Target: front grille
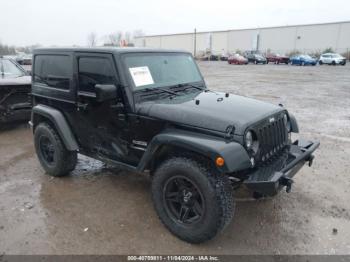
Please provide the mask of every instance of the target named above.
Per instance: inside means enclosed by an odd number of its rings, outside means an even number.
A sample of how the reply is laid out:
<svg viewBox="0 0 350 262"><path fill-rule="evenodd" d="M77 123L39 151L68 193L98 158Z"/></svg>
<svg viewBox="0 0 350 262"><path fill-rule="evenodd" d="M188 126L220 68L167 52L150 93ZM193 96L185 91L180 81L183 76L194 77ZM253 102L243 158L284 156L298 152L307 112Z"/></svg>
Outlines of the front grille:
<svg viewBox="0 0 350 262"><path fill-rule="evenodd" d="M288 143L288 133L283 120L283 114L272 117L275 119L271 122L272 116L261 124L254 128L259 142L259 150L257 154L257 158L256 161L261 163L266 161L281 151Z"/></svg>

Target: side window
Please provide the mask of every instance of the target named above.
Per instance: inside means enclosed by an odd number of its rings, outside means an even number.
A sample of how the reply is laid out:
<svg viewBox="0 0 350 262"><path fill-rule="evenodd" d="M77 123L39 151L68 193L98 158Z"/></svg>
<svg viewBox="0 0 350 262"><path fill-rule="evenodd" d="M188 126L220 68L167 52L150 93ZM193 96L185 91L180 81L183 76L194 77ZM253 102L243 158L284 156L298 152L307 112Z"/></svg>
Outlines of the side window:
<svg viewBox="0 0 350 262"><path fill-rule="evenodd" d="M69 85L72 74L72 60L69 56L63 55L36 55L35 58L35 66L33 74L34 74L34 82L46 85L52 87L63 89L69 89Z"/></svg>
<svg viewBox="0 0 350 262"><path fill-rule="evenodd" d="M113 67L109 59L105 58L95 57L80 57L78 62L79 72L79 90L86 92L95 92L95 84L115 84L114 78Z"/></svg>

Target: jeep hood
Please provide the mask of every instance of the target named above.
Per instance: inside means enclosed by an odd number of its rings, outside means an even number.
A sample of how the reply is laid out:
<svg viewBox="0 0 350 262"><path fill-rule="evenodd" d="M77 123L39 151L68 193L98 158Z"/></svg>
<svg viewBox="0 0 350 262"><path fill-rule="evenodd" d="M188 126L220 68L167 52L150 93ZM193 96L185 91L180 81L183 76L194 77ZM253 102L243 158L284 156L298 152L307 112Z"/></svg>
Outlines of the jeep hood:
<svg viewBox="0 0 350 262"><path fill-rule="evenodd" d="M247 127L267 117L284 110L283 108L271 104L248 98L231 94L226 98L225 93L208 91L209 92L194 93L187 95L178 96L172 99L169 98L160 100L143 102L136 105L136 109L138 114L172 122L221 132L226 132L227 127L231 125L235 126L235 135L243 135Z"/></svg>

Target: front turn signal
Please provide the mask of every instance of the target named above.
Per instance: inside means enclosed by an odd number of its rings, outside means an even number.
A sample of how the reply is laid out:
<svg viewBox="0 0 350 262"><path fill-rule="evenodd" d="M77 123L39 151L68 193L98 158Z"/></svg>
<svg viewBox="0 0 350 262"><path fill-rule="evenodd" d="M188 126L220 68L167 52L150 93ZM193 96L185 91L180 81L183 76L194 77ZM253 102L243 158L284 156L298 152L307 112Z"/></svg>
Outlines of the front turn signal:
<svg viewBox="0 0 350 262"><path fill-rule="evenodd" d="M222 167L223 166L225 162L223 158L221 157L217 157L215 162L218 167Z"/></svg>

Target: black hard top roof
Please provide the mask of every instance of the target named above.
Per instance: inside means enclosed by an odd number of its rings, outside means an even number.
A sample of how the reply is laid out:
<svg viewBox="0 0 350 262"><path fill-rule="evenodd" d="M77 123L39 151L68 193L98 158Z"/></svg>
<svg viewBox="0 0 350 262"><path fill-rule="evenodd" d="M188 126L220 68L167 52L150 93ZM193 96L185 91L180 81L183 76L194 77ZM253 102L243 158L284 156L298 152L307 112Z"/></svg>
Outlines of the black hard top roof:
<svg viewBox="0 0 350 262"><path fill-rule="evenodd" d="M34 50L34 54L38 53L61 52L87 52L108 53L114 53L118 54L131 53L145 53L143 52L157 53L161 52L162 53L166 52L171 53L189 53L188 51L180 50L161 49L159 48L149 48L127 47L95 47L91 48L73 47L62 47L58 48L39 48Z"/></svg>

